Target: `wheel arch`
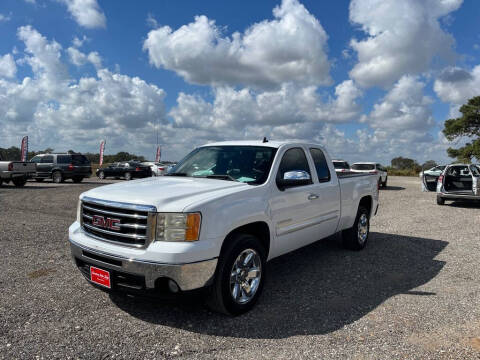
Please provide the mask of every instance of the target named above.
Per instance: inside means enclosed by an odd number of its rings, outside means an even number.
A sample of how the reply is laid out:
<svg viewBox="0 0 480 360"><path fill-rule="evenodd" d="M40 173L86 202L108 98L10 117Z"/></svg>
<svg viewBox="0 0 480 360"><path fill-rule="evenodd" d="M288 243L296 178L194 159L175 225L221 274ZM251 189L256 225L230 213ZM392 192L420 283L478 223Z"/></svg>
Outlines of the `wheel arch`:
<svg viewBox="0 0 480 360"><path fill-rule="evenodd" d="M361 206L365 207L368 211L369 217L371 217L371 213L373 209L373 199L371 195L365 195L367 196L363 196L360 200L357 209Z"/></svg>
<svg viewBox="0 0 480 360"><path fill-rule="evenodd" d="M262 244L266 251L267 259L270 251L271 239L271 234L269 226L265 221L256 221L254 222L248 223L237 227L230 231L225 238L222 244L220 252L221 253L223 252L226 246L231 240L235 234L247 234L252 235L259 239L260 243Z"/></svg>

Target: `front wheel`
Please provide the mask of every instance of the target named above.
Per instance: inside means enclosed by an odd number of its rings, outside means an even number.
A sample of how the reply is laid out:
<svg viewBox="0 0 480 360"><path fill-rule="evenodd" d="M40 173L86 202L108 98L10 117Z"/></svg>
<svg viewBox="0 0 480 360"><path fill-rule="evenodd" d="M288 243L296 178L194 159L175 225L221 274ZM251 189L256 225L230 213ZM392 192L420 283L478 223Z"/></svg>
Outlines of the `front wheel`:
<svg viewBox="0 0 480 360"><path fill-rule="evenodd" d="M439 196L436 197L437 205L444 205L445 203L445 199L443 197Z"/></svg>
<svg viewBox="0 0 480 360"><path fill-rule="evenodd" d="M16 178L12 180L13 184L17 187L21 187L25 186L26 182L27 184L27 179L25 178Z"/></svg>
<svg viewBox="0 0 480 360"><path fill-rule="evenodd" d="M266 276L266 251L257 238L248 234L236 234L228 239L219 259L213 283L210 288L207 300L207 305L213 310L229 315L239 315L248 311L255 305L262 291Z"/></svg>
<svg viewBox="0 0 480 360"><path fill-rule="evenodd" d="M128 181L132 179L132 176L130 172L126 172L128 173L125 173L124 177L126 178L124 179Z"/></svg>
<svg viewBox="0 0 480 360"><path fill-rule="evenodd" d="M363 249L366 245L368 240L369 232L369 213L367 209L360 205L357 214L353 227L347 229L342 232L343 246L348 249L355 250L359 250Z"/></svg>
<svg viewBox="0 0 480 360"><path fill-rule="evenodd" d="M99 179L103 180L105 177L105 173L102 171L100 171L97 176L98 176Z"/></svg>
<svg viewBox="0 0 480 360"><path fill-rule="evenodd" d="M55 171L54 173L53 171L52 178L53 182L59 184L57 183L62 183L64 180L62 173L59 171Z"/></svg>

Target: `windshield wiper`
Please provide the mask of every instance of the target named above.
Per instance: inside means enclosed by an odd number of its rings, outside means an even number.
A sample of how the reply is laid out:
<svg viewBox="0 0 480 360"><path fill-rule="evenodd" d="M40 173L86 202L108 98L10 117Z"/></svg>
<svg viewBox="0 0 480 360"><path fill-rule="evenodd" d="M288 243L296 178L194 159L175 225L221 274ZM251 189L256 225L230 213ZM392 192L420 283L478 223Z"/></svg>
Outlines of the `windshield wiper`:
<svg viewBox="0 0 480 360"><path fill-rule="evenodd" d="M185 177L189 175L186 173L174 172L172 173L168 173L164 175L167 176L185 176Z"/></svg>
<svg viewBox="0 0 480 360"><path fill-rule="evenodd" d="M222 174L220 175L206 175L205 178L219 179L224 180L235 181L239 181L230 175L226 174Z"/></svg>

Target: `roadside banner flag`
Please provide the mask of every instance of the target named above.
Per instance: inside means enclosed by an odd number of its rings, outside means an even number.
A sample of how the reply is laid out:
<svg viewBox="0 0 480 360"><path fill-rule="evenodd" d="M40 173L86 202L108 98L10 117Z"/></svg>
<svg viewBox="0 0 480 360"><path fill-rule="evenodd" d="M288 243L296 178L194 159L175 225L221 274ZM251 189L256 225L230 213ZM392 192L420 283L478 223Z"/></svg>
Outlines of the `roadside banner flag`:
<svg viewBox="0 0 480 360"><path fill-rule="evenodd" d="M159 146L158 145L156 153L155 162L159 163L158 162L160 161L161 157L161 147Z"/></svg>
<svg viewBox="0 0 480 360"><path fill-rule="evenodd" d="M99 166L102 166L103 162L104 153L105 145L106 141L104 140L103 139L100 145L100 155Z"/></svg>
<svg viewBox="0 0 480 360"><path fill-rule="evenodd" d="M24 136L21 143L21 161L23 162L27 161L28 153L28 136Z"/></svg>

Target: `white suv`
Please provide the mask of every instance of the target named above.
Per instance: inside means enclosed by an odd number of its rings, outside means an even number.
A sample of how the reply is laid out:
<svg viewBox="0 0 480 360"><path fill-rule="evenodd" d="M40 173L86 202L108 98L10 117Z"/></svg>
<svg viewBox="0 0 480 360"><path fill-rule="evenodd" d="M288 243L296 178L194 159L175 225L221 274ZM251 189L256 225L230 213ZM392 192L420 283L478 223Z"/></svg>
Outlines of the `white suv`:
<svg viewBox="0 0 480 360"><path fill-rule="evenodd" d="M351 171L354 172L372 173L378 175L378 184L385 188L387 186L388 174L386 169L381 164L372 162L356 162L351 167Z"/></svg>

